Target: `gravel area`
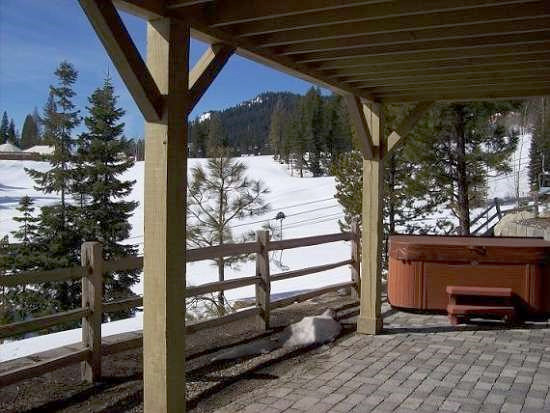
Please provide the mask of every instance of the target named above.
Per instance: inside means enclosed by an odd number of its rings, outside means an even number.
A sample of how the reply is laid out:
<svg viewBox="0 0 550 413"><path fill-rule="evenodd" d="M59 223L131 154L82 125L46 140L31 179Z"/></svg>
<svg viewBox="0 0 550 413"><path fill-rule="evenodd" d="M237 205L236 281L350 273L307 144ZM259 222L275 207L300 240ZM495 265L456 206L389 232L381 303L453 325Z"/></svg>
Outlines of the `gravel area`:
<svg viewBox="0 0 550 413"><path fill-rule="evenodd" d="M279 349L267 354L244 360L212 363L211 359L217 352L229 346L263 337L267 334L278 335L286 325L301 320L304 316L320 314L329 307L335 310L340 318L353 317L357 312L357 304L347 296L330 293L312 300L292 305L272 313L272 330L265 332L259 330L252 319L232 323L219 328L199 332L187 337L187 398L189 411L209 412L226 404L237 395L263 385L274 378L274 371L283 374L310 354L316 349L305 349L298 351ZM141 412L143 395L142 378L142 353L141 348L103 357L103 381L92 385L80 382L80 366L74 365L0 389L0 411L5 413L18 412ZM340 337L344 337L354 332L354 326L348 324ZM270 373L262 372L269 367Z"/></svg>

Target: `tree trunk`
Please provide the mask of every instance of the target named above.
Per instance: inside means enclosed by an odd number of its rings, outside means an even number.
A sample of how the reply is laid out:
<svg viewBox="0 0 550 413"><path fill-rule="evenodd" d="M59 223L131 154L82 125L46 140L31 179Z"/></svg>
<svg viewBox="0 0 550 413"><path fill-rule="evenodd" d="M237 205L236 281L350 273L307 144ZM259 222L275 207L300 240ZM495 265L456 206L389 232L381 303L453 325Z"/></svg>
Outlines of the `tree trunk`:
<svg viewBox="0 0 550 413"><path fill-rule="evenodd" d="M465 236L470 235L470 222L469 199L469 186L467 176L466 153L465 123L464 116L464 106L457 106L456 112L457 116L457 126L456 130L457 134L457 151L456 155L457 163L457 213L459 221L459 226L460 234Z"/></svg>

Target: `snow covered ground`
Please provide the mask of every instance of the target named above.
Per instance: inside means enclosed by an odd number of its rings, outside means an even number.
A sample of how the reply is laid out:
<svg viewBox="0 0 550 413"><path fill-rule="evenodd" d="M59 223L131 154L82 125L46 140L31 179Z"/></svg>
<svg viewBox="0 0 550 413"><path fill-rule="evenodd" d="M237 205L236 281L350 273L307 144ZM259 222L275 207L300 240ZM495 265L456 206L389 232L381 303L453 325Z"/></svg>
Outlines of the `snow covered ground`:
<svg viewBox="0 0 550 413"><path fill-rule="evenodd" d="M279 224L273 219L280 210L287 216L283 224L283 239L339 232L338 219L343 217L343 210L334 198L335 190L334 177L306 178L291 176L286 165L281 165L268 156L240 158L248 167L249 176L263 181L272 191L266 198L273 210L262 217L252 217L232 224L236 233L259 229L269 219L274 226ZM0 238L14 230L18 226L12 219L16 214L17 203L22 196L28 195L34 198L37 207L54 203L59 199L53 194L44 194L33 189L33 182L25 172L24 168L47 169L49 164L42 162L1 160L0 165ZM346 241L272 253L272 274L279 272L344 260L350 258L350 246ZM0 361L15 358L80 341L80 329L68 331L11 342L0 345ZM350 268L342 267L326 272L272 283L272 294L310 289L350 280ZM132 232L128 242L143 246L143 191L144 163L139 161L127 174L126 178L137 180L130 198L139 202L139 206L131 220ZM197 285L217 280L217 272L211 261L201 261L187 265L187 285ZM513 195L517 176L517 172L490 179L490 197L503 197ZM132 319L105 323L103 330L103 336L142 329L142 313ZM526 171L529 138L525 138L515 157L514 166L519 165L521 193L527 190ZM226 279L255 275L255 262L248 262L226 272ZM225 292L229 300L254 296L254 285ZM189 159L189 168L205 163L205 159ZM143 294L143 287L141 283L134 287L134 292ZM448 217L447 212L433 218ZM274 262L283 262L279 269Z"/></svg>

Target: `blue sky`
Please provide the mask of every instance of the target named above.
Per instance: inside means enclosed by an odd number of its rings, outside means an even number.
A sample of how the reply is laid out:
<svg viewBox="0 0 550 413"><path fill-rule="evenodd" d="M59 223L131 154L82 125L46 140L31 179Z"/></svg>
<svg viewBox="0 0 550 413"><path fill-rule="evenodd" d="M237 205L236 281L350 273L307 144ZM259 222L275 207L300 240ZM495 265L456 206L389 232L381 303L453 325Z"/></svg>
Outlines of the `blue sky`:
<svg viewBox="0 0 550 413"><path fill-rule="evenodd" d="M79 72L79 79L75 87L77 94L74 102L84 113L88 95L101 84L107 72L111 73L119 99L119 103L127 112L125 118L127 137L143 136L143 119L76 0L0 0L0 112L7 111L9 116L14 118L17 128L21 129L24 117L36 107L41 111L48 94L48 86L55 81L53 73L61 60L67 60L74 64ZM260 93L269 90L286 90L304 94L311 84L234 55L191 114L192 118L205 111L225 108L254 97ZM131 15L121 14L139 50L144 54L146 38L146 22ZM195 63L207 46L193 39L191 46L191 64Z"/></svg>

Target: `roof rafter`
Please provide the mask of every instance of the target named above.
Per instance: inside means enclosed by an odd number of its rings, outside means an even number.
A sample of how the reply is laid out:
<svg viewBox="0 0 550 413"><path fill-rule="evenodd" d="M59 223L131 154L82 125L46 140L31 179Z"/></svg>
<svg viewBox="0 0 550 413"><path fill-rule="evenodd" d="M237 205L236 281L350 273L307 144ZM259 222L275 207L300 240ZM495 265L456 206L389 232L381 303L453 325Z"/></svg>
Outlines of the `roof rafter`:
<svg viewBox="0 0 550 413"><path fill-rule="evenodd" d="M467 39L441 40L437 40L411 44L404 47L400 45L368 46L361 48L347 49L335 51L308 53L310 54L298 55L295 58L298 63L311 63L359 57L391 55L395 55L412 54L418 52L434 52L463 49L461 50L473 49L482 47L497 46L517 45L533 43L537 43L543 40L550 40L550 26L545 31L531 32L519 34L512 34L500 36L486 36Z"/></svg>
<svg viewBox="0 0 550 413"><path fill-rule="evenodd" d="M542 1L521 4L507 4L503 6L494 6L481 9L468 9L449 12L428 13L402 18L398 17L392 18L336 24L309 28L275 32L270 34L252 36L255 43L268 47L328 39L334 39L359 36L359 35L376 34L407 31L459 26L469 24L487 23L517 19L550 16L550 3ZM246 36L246 33L240 33L241 36Z"/></svg>
<svg viewBox="0 0 550 413"><path fill-rule="evenodd" d="M466 39L483 36L497 36L532 32L548 30L550 26L550 17L543 17L538 16L528 19L493 22L485 24L476 23L448 28L435 28L423 30L374 34L361 35L353 37L312 41L307 41L303 43L295 43L277 47L277 54L284 55L292 55L316 52L360 48L367 46L395 45L399 44L403 46L433 40L443 40Z"/></svg>
<svg viewBox="0 0 550 413"><path fill-rule="evenodd" d="M536 2L540 0L448 0L443 2L439 0L410 0L406 1L380 2L372 4L357 4L335 10L314 11L304 14L286 16L275 19L265 19L234 25L229 28L236 33L244 34L248 36L265 34L284 31L311 28L330 25L357 22L367 24L372 21L381 19L410 17L427 13L456 12L463 10L478 9L482 14L484 8L509 4L518 4Z"/></svg>

